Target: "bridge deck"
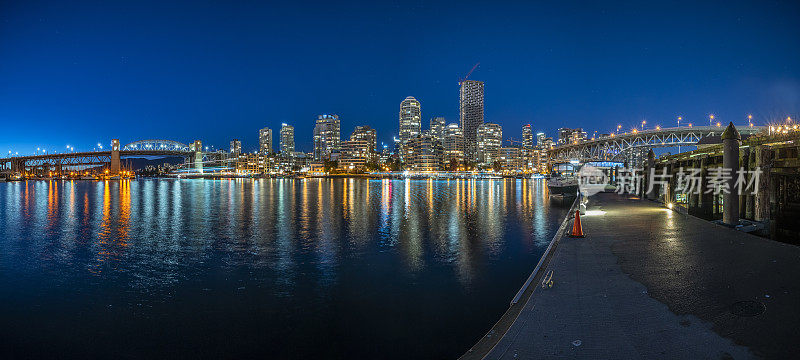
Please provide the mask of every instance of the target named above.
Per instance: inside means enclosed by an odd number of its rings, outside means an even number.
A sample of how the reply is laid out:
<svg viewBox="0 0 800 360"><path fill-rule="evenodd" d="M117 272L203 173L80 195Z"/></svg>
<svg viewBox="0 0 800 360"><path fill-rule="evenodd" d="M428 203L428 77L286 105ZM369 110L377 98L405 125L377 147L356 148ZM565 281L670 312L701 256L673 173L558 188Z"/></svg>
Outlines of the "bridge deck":
<svg viewBox="0 0 800 360"><path fill-rule="evenodd" d="M536 288L511 326L486 357L490 359L535 358L687 358L747 358L758 356L773 358L792 358L800 349L795 337L800 331L800 313L796 307L800 302L800 247L777 242L728 229L696 218L669 211L652 202L629 199L613 194L600 194L591 198L589 210L604 210L606 214L582 217L585 239L562 238L547 270L553 270L554 287L548 289ZM765 306L765 312L755 316L733 315L740 301L754 301ZM477 358L482 354L468 354L464 358ZM745 307L739 310L759 310Z"/></svg>

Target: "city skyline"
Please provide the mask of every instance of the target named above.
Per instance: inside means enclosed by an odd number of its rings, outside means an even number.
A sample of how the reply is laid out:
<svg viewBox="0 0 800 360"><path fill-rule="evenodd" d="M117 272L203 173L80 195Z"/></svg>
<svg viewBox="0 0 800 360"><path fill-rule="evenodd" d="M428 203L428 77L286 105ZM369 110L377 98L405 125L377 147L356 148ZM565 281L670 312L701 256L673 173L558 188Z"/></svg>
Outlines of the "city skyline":
<svg viewBox="0 0 800 360"><path fill-rule="evenodd" d="M61 152L68 146L86 150L113 137L128 140L163 138L188 143L197 138L216 148L226 148L231 138L240 138L246 151L258 148L257 130L266 126L274 130L284 123L295 125L297 150L312 151L313 118L322 113L340 114L346 132L361 124L376 128L379 143L389 143L397 133L397 102L410 95L425 105L422 123L441 115L449 122L459 122L458 83L476 62L481 62L470 78L486 83L485 120L514 130L529 122L535 131L554 136L556 129L567 126L610 132L619 124L630 130L646 119L648 126L671 126L679 115L697 124L713 113L722 122L746 123L748 113L760 124L800 113L800 66L796 61L800 35L789 30L798 20L797 2L762 4L735 2L724 7L693 3L691 13L649 4L608 4L574 8L557 4L507 4L487 9L478 5L457 9L460 16L477 18L475 27L458 24L458 16L441 18L450 8L442 4L418 4L409 8L377 3L342 6L314 3L315 13L300 5L283 5L279 7L218 5L203 7L177 5L187 18L179 24L149 13L154 4L145 2L126 8L111 4L87 9L33 2L0 5L0 34L0 48L4 55L4 67L0 69L0 118L8 125L0 138L0 151L31 152L38 146ZM348 20L336 29L308 29L296 34L291 24L325 19L336 15ZM436 57L397 56L396 45L412 39L416 50ZM241 24L225 27L200 25L219 13ZM382 22L406 22L410 25L401 31L382 28ZM525 39L513 34L553 34ZM435 29L412 25L437 23ZM356 39L367 46L352 46ZM519 131L506 132L519 139Z"/></svg>

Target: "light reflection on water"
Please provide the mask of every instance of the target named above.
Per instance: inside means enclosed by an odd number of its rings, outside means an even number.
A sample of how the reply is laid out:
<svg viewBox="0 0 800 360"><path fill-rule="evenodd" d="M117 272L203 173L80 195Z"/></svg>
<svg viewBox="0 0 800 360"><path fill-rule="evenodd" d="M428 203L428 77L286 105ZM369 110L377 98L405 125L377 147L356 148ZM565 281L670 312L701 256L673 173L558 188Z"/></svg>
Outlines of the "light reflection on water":
<svg viewBox="0 0 800 360"><path fill-rule="evenodd" d="M109 182L51 181L0 183L0 285L4 290L0 295L0 354L18 351L46 356L67 349L94 354L127 354L134 357L173 353L230 357L260 355L300 358L308 356L406 358L451 358L460 355L494 323L535 264L567 210L550 205L544 183L536 180L476 180L241 179L237 180L146 180ZM179 333L181 342L170 341Z"/></svg>

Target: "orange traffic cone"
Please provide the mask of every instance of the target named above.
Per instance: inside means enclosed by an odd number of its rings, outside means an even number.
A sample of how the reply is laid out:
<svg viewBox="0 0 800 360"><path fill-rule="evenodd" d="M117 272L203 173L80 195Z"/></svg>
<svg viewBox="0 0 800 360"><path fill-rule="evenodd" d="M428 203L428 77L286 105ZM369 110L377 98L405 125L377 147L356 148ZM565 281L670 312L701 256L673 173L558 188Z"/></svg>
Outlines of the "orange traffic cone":
<svg viewBox="0 0 800 360"><path fill-rule="evenodd" d="M580 218L580 211L576 209L572 232L569 235L569 237L578 238L584 238L585 236L582 230L582 228Z"/></svg>

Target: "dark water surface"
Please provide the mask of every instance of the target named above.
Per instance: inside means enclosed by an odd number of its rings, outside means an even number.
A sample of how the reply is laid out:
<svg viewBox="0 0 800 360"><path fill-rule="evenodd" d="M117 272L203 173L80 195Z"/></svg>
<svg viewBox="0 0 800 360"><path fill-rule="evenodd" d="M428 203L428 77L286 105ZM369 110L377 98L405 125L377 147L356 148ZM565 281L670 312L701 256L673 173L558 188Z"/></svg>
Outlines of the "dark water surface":
<svg viewBox="0 0 800 360"><path fill-rule="evenodd" d="M36 181L0 183L0 358L36 357L137 358L319 358L442 359L460 356L494 324L533 268L568 209L550 203L542 180L427 181L331 179L269 180L146 180L103 182Z"/></svg>

